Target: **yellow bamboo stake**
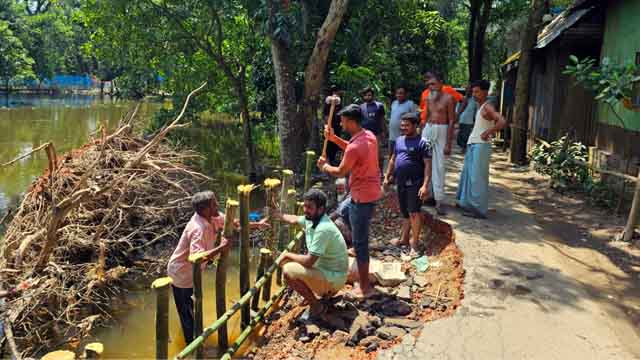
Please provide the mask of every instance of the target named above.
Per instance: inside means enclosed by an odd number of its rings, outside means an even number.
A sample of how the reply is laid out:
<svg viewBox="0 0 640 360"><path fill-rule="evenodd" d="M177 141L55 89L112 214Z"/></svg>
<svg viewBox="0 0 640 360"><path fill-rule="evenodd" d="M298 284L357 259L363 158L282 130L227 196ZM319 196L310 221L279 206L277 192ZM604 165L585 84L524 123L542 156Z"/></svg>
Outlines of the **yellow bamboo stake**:
<svg viewBox="0 0 640 360"><path fill-rule="evenodd" d="M218 262L216 269L216 278L215 282L216 292L216 314L219 319L226 311L226 287L228 255L226 251L221 253ZM237 201L227 199L225 212L224 233L224 237L229 239L233 236L234 226L234 221L239 204ZM228 333L227 322L221 325L218 331L218 346L223 352L228 346Z"/></svg>
<svg viewBox="0 0 640 360"><path fill-rule="evenodd" d="M278 235L276 221L272 219L271 214L273 210L277 205L276 194L276 188L281 185L281 181L279 179L267 178L264 182L266 200L265 202L266 204L265 215L269 220L271 227L266 240L266 245L265 247L272 251L276 250L275 247L277 236Z"/></svg>
<svg viewBox="0 0 640 360"><path fill-rule="evenodd" d="M305 172L304 185L304 192L308 191L311 185L311 180L312 172L314 164L313 163L316 155L314 151L309 150L305 152L306 158Z"/></svg>
<svg viewBox="0 0 640 360"><path fill-rule="evenodd" d="M282 171L282 182L280 198L280 212L287 212L287 206L289 199L289 192L292 188L293 184L293 171L286 169ZM287 231L287 226L283 223L277 220L278 236L278 240L277 249L279 254L282 251L289 237ZM278 285L282 285L282 269L278 268L276 276L276 282Z"/></svg>
<svg viewBox="0 0 640 360"><path fill-rule="evenodd" d="M250 242L249 235L249 216L250 194L254 187L253 185L238 185L240 216L240 293L243 294L249 290L249 265ZM241 327L244 328L250 323L250 305L248 302L241 308Z"/></svg>
<svg viewBox="0 0 640 360"><path fill-rule="evenodd" d="M169 319L168 315L169 303L169 293L168 291L169 287L172 283L172 279L169 277L163 277L155 280L151 285L151 287L156 294L156 359L166 359L168 356L169 330Z"/></svg>

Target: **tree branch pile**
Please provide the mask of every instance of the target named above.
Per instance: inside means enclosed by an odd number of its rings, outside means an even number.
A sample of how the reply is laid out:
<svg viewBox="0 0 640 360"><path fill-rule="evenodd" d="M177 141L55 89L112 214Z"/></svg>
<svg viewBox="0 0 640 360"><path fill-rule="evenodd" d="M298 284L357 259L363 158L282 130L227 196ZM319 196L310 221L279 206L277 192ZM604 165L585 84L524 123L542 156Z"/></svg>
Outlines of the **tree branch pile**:
<svg viewBox="0 0 640 360"><path fill-rule="evenodd" d="M13 339L21 353L13 356L36 355L82 338L96 325L109 318L111 299L123 290L123 282L128 275L136 276L164 266L165 262L159 254L176 244L182 229L191 216L190 195L209 179L188 167L189 160L199 155L188 152L176 152L156 138L146 141L129 134L124 125L109 136L104 133L81 148L63 156L31 185L7 230L5 240L0 246L0 282L4 288L11 288L24 281L34 284L15 299L8 301L2 316L6 326L13 326ZM162 137L173 126L175 121L161 132Z"/></svg>

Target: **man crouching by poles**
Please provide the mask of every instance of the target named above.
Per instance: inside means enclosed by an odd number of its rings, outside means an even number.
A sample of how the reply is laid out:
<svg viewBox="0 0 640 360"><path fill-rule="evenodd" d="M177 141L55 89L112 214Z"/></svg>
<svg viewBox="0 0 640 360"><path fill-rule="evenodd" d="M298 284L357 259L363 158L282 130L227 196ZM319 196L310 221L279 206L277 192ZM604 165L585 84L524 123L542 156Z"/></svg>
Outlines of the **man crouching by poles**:
<svg viewBox="0 0 640 360"><path fill-rule="evenodd" d="M218 210L218 203L214 193L210 191L203 191L193 195L191 202L195 212L187 224L175 249L168 263L167 270L168 275L172 280L172 288L175 302L185 340L188 345L194 338L194 313L192 264L188 260L190 254L195 254L203 252L210 252L206 259L202 263L203 270L207 263L223 251L227 250L230 246L229 240L223 237L216 248L215 243L217 232L224 227L224 214ZM250 223L251 227L267 227L266 219L260 222Z"/></svg>
<svg viewBox="0 0 640 360"><path fill-rule="evenodd" d="M278 265L282 267L284 276L289 286L303 297L310 306L308 314L310 319L316 319L322 316L328 307L315 296L328 297L336 294L346 284L348 269L348 255L346 245L342 235L336 226L326 214L327 195L318 189L312 189L303 195L304 205L304 216L285 214L274 211L273 217L289 224L300 224L305 232L305 242L308 250L308 254L299 254L286 252Z"/></svg>

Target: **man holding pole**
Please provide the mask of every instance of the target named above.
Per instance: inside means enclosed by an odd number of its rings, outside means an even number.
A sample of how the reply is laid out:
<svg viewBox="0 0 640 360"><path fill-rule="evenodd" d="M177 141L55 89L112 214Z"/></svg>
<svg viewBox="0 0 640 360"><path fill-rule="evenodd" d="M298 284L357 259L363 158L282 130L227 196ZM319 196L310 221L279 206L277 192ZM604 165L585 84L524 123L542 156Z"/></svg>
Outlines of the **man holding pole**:
<svg viewBox="0 0 640 360"><path fill-rule="evenodd" d="M299 216L274 212L273 217L289 224L300 224L305 230L305 241L308 254L300 254L285 252L279 265L283 270L283 274L289 286L302 296L310 306L309 314L311 318L316 318L322 315L326 310L326 305L319 301L316 296L322 297L334 295L343 287L347 279L348 265L348 256L345 242L339 230L326 214L327 197L323 192L317 189L310 189L304 196L304 216Z"/></svg>
<svg viewBox="0 0 640 360"><path fill-rule="evenodd" d="M343 217L350 228L358 266L359 280L359 287L353 288L352 298L362 299L374 293L370 287L368 274L369 266L369 246L368 241L370 224L376 203L382 197L380 171L378 160L378 143L375 135L368 130L362 128L362 112L357 105L353 104L346 107L340 112L342 129L351 135L350 141L345 141L332 132L330 127L325 128L325 136L344 150L344 155L339 167L328 165L325 157L319 157L317 165L321 170L335 177L343 177L349 174L349 185L351 192L351 201L344 208Z"/></svg>
<svg viewBox="0 0 640 360"><path fill-rule="evenodd" d="M218 210L218 203L214 193L210 191L204 191L194 194L191 200L193 208L195 212L187 224L177 245L167 265L167 272L172 281L172 288L177 311L179 316L185 340L188 345L194 338L194 303L192 298L193 294L193 266L188 259L190 254L195 254L205 252L209 253L201 265L205 268L207 261L212 259L231 245L227 238L222 237L219 246L215 246L216 235L224 226L224 214ZM264 218L262 222L251 223L251 227L268 226Z"/></svg>

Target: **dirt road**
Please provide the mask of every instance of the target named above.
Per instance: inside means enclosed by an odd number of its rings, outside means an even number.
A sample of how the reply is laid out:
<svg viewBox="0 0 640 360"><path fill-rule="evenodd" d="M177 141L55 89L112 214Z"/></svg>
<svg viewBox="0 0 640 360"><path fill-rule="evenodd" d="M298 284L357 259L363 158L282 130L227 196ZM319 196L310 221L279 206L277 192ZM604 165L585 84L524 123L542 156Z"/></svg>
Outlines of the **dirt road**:
<svg viewBox="0 0 640 360"><path fill-rule="evenodd" d="M576 214L572 222L562 212L562 204L537 206L526 195L536 193L535 184L525 182L533 176L528 173L515 171L504 160L503 156L494 154L490 207L495 208L488 221L465 218L458 211L451 211L446 219L456 230L456 242L465 255L465 298L460 309L451 317L426 324L418 339L407 336L401 345L378 354L378 359L640 359L640 345L636 315L640 309L639 258L634 251L618 253L613 245L592 242L597 240L581 234L580 224L601 221L596 217ZM449 195L452 202L462 162L461 156L452 156L448 175Z"/></svg>

